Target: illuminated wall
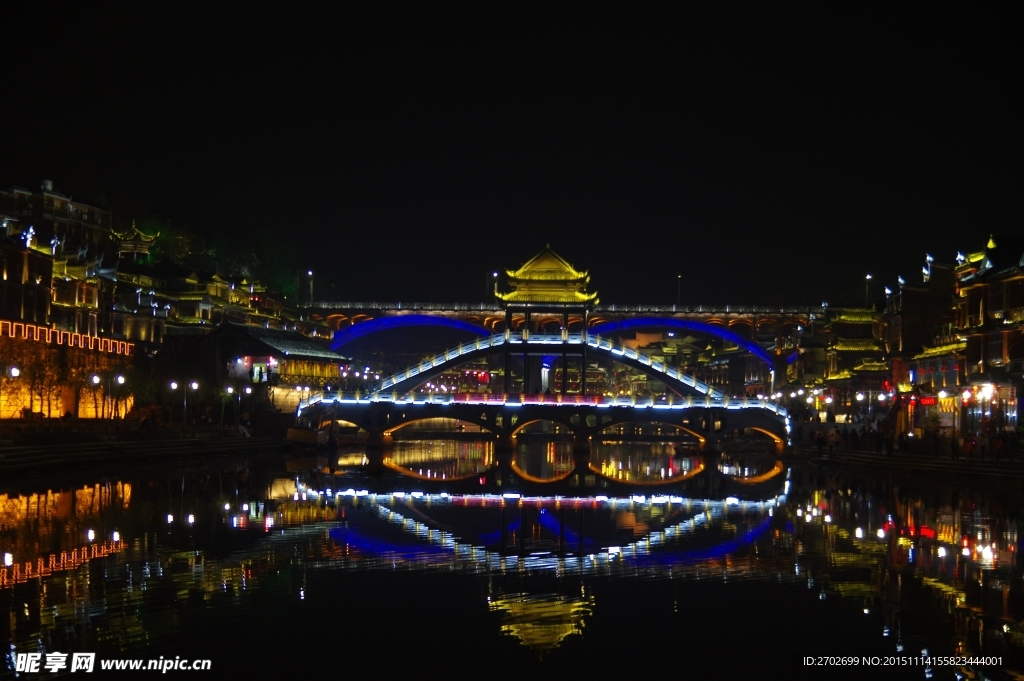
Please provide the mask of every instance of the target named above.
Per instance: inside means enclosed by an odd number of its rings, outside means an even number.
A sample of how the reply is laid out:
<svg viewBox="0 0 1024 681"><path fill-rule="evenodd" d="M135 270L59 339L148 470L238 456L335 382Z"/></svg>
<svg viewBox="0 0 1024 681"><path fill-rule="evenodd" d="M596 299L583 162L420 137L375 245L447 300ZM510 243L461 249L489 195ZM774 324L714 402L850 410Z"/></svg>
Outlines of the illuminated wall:
<svg viewBox="0 0 1024 681"><path fill-rule="evenodd" d="M0 405L0 418L16 418L21 416L23 408L52 419L70 412L81 418L113 417L126 414L132 404L129 386L120 386L111 391L111 381L114 374L125 372L131 361L134 344L112 339L67 332L36 325L0 320ZM93 376L99 377L99 383L93 383Z"/></svg>

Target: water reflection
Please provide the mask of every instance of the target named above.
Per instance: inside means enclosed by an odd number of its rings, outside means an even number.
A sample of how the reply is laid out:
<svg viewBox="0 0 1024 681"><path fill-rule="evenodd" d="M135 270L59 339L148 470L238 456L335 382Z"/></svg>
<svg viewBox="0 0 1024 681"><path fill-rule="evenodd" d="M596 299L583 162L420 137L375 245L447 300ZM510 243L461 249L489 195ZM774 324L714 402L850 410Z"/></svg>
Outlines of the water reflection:
<svg viewBox="0 0 1024 681"><path fill-rule="evenodd" d="M518 648L555 665L568 644L603 659L609 640L594 632L613 630L627 602L657 631L678 629L693 617L762 621L770 601L772 621L804 638L828 628L836 644L862 654L905 650L996 655L1021 668L1023 599L1017 555L1019 506L1013 493L849 476L812 468L794 469L789 497L752 502L641 496L608 499L429 494L373 494L361 452L341 478L318 471L287 476L282 461L261 469L230 465L219 471L200 468L47 492L28 491L1 497L0 550L16 556L0 584L0 638L18 651L105 651L118 658L141 650L238 655L216 642L249 643L268 612L279 622L316 624L327 613L356 613L368 630L395 626L388 613L434 612L411 638L466 625L482 653L509 652L484 635L515 639ZM473 470L493 456L486 442L408 441L394 456L423 477ZM621 461L632 476L671 460L677 476L701 464L696 456L678 457L663 444L605 444L606 464ZM531 476L553 476L572 459L568 442L521 443L516 457ZM304 645L329 646L334 633L298 626ZM37 570L60 550L69 552L61 570ZM757 639L793 649L793 641L759 630ZM726 456L721 464L737 467L747 460ZM90 528L97 533L93 544L81 539Z"/></svg>
<svg viewBox="0 0 1024 681"><path fill-rule="evenodd" d="M450 440L396 441L385 462L411 473L429 479L445 480L462 478L480 473L494 465L493 443Z"/></svg>
<svg viewBox="0 0 1024 681"><path fill-rule="evenodd" d="M501 628L502 633L516 638L524 645L541 654L554 649L569 635L583 635L584 620L591 616L594 608L594 596L588 595L584 586L579 596L572 597L555 594L532 594L522 593L499 596L487 596L490 610L503 613Z"/></svg>
<svg viewBox="0 0 1024 681"><path fill-rule="evenodd" d="M573 470L572 441L561 440L542 443L535 442L529 443L519 443L516 450L516 454L512 463L513 469L522 476L540 480L555 480L563 477Z"/></svg>
<svg viewBox="0 0 1024 681"><path fill-rule="evenodd" d="M668 443L603 442L594 444L592 448L592 466L608 477L626 482L661 482L682 476L684 478L702 469L702 460L693 450L678 444Z"/></svg>

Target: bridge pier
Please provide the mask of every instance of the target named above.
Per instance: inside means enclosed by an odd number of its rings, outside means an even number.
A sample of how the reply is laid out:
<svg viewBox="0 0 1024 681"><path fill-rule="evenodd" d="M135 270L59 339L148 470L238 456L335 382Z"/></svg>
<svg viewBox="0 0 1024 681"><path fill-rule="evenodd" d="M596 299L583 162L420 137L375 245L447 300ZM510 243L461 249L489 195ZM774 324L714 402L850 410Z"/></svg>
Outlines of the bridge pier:
<svg viewBox="0 0 1024 681"><path fill-rule="evenodd" d="M589 474L589 468L591 460L591 437L586 434L580 434L574 433L572 451L572 456L575 472L579 475L585 475Z"/></svg>

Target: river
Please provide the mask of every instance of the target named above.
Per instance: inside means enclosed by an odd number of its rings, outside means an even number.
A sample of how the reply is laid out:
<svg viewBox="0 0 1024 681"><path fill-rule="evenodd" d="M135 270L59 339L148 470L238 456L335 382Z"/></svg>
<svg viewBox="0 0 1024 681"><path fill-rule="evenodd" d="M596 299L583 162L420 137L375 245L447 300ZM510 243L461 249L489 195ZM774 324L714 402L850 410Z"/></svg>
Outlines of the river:
<svg viewBox="0 0 1024 681"><path fill-rule="evenodd" d="M670 671L682 678L836 678L852 671L860 678L957 678L946 656L987 657L989 679L1022 667L1022 594L1017 529L1020 507L1016 491L964 486L956 477L914 483L886 473L803 464L785 467L777 494L760 500L686 498L670 494L519 496L511 488L504 494L389 493L387 477L367 474L367 452L355 449L329 455L326 470L310 470L299 460L256 454L170 466L132 465L53 478L4 479L0 493L0 642L5 642L0 678L46 678L15 669L25 654L70 656L57 675L70 675L71 653L96 653L95 677L104 661L137 659L159 663L207 660L215 677L249 673L267 676L438 673L516 677L528 675ZM687 475L702 464L700 454L664 443L620 442L594 445L593 467L640 483ZM396 443L389 459L416 479L477 475L495 462L489 443L437 440ZM569 443L537 440L518 445L517 469L537 479L557 478L573 466ZM754 477L771 468L775 461L750 454L714 462L721 471Z"/></svg>

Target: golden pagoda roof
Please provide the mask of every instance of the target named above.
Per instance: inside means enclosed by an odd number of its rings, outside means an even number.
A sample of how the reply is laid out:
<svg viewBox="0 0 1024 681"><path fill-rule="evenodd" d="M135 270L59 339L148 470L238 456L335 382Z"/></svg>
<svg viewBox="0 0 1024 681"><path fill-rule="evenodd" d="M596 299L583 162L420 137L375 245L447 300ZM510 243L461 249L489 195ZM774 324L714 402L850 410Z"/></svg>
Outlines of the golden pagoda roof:
<svg viewBox="0 0 1024 681"><path fill-rule="evenodd" d="M863 372L885 372L889 371L889 364L883 361L867 360L854 367L854 371Z"/></svg>
<svg viewBox="0 0 1024 681"><path fill-rule="evenodd" d="M585 271L581 272L576 270L563 258L552 251L547 244L543 250L524 264L517 270L505 270L511 283L518 280L539 281L589 282L589 274Z"/></svg>
<svg viewBox="0 0 1024 681"><path fill-rule="evenodd" d="M587 271L577 271L563 258L555 253L546 245L545 249L532 258L517 270L506 270L509 285L514 289L507 293L495 293L501 301L509 303L598 304L597 292L587 292L586 287L590 279Z"/></svg>
<svg viewBox="0 0 1024 681"><path fill-rule="evenodd" d="M830 346L830 350L843 351L880 351L881 349L878 341L871 339L850 339L840 338L837 342Z"/></svg>
<svg viewBox="0 0 1024 681"><path fill-rule="evenodd" d="M951 343L929 348L924 348L923 352L913 356L912 359L923 359L954 355L965 351L967 346L967 341L962 342Z"/></svg>
<svg viewBox="0 0 1024 681"><path fill-rule="evenodd" d="M860 324L869 324L873 322L874 316L873 310L847 309L842 311L839 315L832 319L832 322L838 322Z"/></svg>

